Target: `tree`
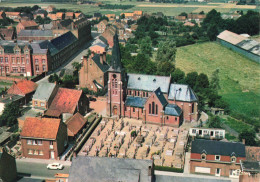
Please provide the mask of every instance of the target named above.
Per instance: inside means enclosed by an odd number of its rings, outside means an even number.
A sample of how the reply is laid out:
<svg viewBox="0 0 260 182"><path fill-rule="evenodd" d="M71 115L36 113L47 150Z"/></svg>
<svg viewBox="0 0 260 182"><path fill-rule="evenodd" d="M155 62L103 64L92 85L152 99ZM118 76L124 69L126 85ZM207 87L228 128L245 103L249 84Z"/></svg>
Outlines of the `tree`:
<svg viewBox="0 0 260 182"><path fill-rule="evenodd" d="M125 14L124 13L120 15L120 19L125 19Z"/></svg>
<svg viewBox="0 0 260 182"><path fill-rule="evenodd" d="M244 138L245 140L245 144L251 146L255 146L256 144L255 138L256 134L254 130L246 130L246 129L242 131L239 135L239 139L241 142Z"/></svg>
<svg viewBox="0 0 260 182"><path fill-rule="evenodd" d="M187 19L188 15L186 12L183 12L178 15L180 16L185 16Z"/></svg>
<svg viewBox="0 0 260 182"><path fill-rule="evenodd" d="M82 65L81 63L77 62L73 62L72 65L75 70L78 71L81 69Z"/></svg>
<svg viewBox="0 0 260 182"><path fill-rule="evenodd" d="M210 118L208 122L208 127L211 128L221 128L221 120L219 116L214 116L210 117Z"/></svg>
<svg viewBox="0 0 260 182"><path fill-rule="evenodd" d="M62 80L64 87L69 88L75 88L75 80L73 76L71 75L65 75Z"/></svg>
<svg viewBox="0 0 260 182"><path fill-rule="evenodd" d="M50 75L48 79L48 80L50 83L54 83L55 82L60 84L61 83L61 79L59 77L55 72L54 75Z"/></svg>
<svg viewBox="0 0 260 182"><path fill-rule="evenodd" d="M207 75L203 73L202 73L198 75L195 87L195 92L196 90L199 91L209 88L209 81Z"/></svg>
<svg viewBox="0 0 260 182"><path fill-rule="evenodd" d="M160 61L162 62L158 62L157 65L157 70L156 74L159 75L164 76L168 76L172 73L174 72L175 68L174 64L168 61Z"/></svg>
<svg viewBox="0 0 260 182"><path fill-rule="evenodd" d="M221 89L220 88L219 81L219 69L216 69L212 74L210 85L212 89L217 90Z"/></svg>
<svg viewBox="0 0 260 182"><path fill-rule="evenodd" d="M0 127L3 126L11 126L17 123L17 119L20 115L19 104L14 102L7 104L4 109L3 113L0 117Z"/></svg>
<svg viewBox="0 0 260 182"><path fill-rule="evenodd" d="M139 41L140 49L140 53L141 53L151 56L152 54L152 44L151 39L150 37L146 37L144 38Z"/></svg>
<svg viewBox="0 0 260 182"><path fill-rule="evenodd" d="M215 41L217 36L219 33L218 28L216 24L212 24L214 25L209 25L209 26L207 30L207 35L211 41Z"/></svg>
<svg viewBox="0 0 260 182"><path fill-rule="evenodd" d="M190 72L192 73L188 73L185 79L186 83L193 89L195 87L198 75L198 73L196 72Z"/></svg>
<svg viewBox="0 0 260 182"><path fill-rule="evenodd" d="M174 83L175 82L177 83L181 83L185 82L184 77L185 79L185 73L181 70L179 68L175 69L175 70L171 75Z"/></svg>
<svg viewBox="0 0 260 182"><path fill-rule="evenodd" d="M175 42L172 40L169 39L164 42L161 42L159 45L156 57L156 61L163 62L167 61L175 63L173 62L175 62L176 52L177 51L176 46L176 42Z"/></svg>

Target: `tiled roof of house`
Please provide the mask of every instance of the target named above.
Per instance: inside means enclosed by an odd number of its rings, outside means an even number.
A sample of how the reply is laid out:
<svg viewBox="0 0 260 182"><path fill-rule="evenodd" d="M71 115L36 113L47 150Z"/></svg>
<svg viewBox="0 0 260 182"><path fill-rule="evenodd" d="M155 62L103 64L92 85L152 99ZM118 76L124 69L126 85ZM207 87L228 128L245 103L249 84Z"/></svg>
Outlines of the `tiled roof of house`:
<svg viewBox="0 0 260 182"><path fill-rule="evenodd" d="M150 75L138 74L134 74L128 73L127 75L128 79L127 88L129 89L140 90L151 91L155 91L159 86L163 93L168 93L170 82L170 77L168 76L162 76Z"/></svg>
<svg viewBox="0 0 260 182"><path fill-rule="evenodd" d="M84 14L82 13L75 13L75 18L79 18L80 16L84 17Z"/></svg>
<svg viewBox="0 0 260 182"><path fill-rule="evenodd" d="M260 147L250 146L246 146L246 160L251 161L260 161Z"/></svg>
<svg viewBox="0 0 260 182"><path fill-rule="evenodd" d="M35 117L31 118L29 117L25 119L24 125L22 131L20 135L23 139L23 137L34 138L35 138L54 139L56 139L57 135L61 120L60 119L46 118L37 118Z"/></svg>
<svg viewBox="0 0 260 182"><path fill-rule="evenodd" d="M20 23L25 27L31 27L38 26L38 25L35 21L31 20L27 21L21 21Z"/></svg>
<svg viewBox="0 0 260 182"><path fill-rule="evenodd" d="M20 15L20 12L5 12L6 15L11 16L16 16Z"/></svg>
<svg viewBox="0 0 260 182"><path fill-rule="evenodd" d="M168 103L161 90L159 86L154 92L157 97L162 105L165 106L168 104Z"/></svg>
<svg viewBox="0 0 260 182"><path fill-rule="evenodd" d="M48 14L47 16L52 20L57 20L57 18L56 14Z"/></svg>
<svg viewBox="0 0 260 182"><path fill-rule="evenodd" d="M57 12L56 15L57 18L62 18L62 17L64 13L62 12Z"/></svg>
<svg viewBox="0 0 260 182"><path fill-rule="evenodd" d="M21 80L23 81L15 82L14 82L12 86L9 88L7 92L9 93L7 94L15 94L14 92L14 88L18 88L23 95L29 94L30 93L36 90L36 89L38 85L38 84L32 81L28 80Z"/></svg>
<svg viewBox="0 0 260 182"><path fill-rule="evenodd" d="M9 29L4 28L0 29L0 40L2 38L4 40L7 38L11 39L14 34L14 29Z"/></svg>
<svg viewBox="0 0 260 182"><path fill-rule="evenodd" d="M230 43L234 45L235 45L244 40L247 39L246 37L239 35L235 33L231 32L227 30L226 30L222 32L216 37Z"/></svg>
<svg viewBox="0 0 260 182"><path fill-rule="evenodd" d="M104 60L102 65L101 63L100 60L100 55L99 54L95 54L93 58L92 56L92 59L100 69L101 71L105 73L109 68L109 66Z"/></svg>
<svg viewBox="0 0 260 182"><path fill-rule="evenodd" d="M33 94L33 99L38 100L43 100L48 101L50 97L53 92L53 89L54 91L56 85L53 83L44 82L40 83L34 95Z"/></svg>
<svg viewBox="0 0 260 182"><path fill-rule="evenodd" d="M67 113L74 114L76 108L82 94L82 90L78 90L63 88L59 88L57 93L52 102L49 108L46 112L45 115L50 116L58 117L63 113Z"/></svg>
<svg viewBox="0 0 260 182"><path fill-rule="evenodd" d="M51 30L21 30L18 35L18 37L53 37L53 31Z"/></svg>
<svg viewBox="0 0 260 182"><path fill-rule="evenodd" d="M143 108L145 103L147 100L147 98L138 97L128 96L126 98L125 105L127 106L136 107Z"/></svg>
<svg viewBox="0 0 260 182"><path fill-rule="evenodd" d="M91 157L79 156L74 159L70 168L69 181L84 182L88 179L88 181L95 182L121 181L129 182L131 181L148 182L152 182L152 174L150 177L148 170L153 164L152 160L128 159L111 158L105 157L99 158L101 157Z"/></svg>
<svg viewBox="0 0 260 182"><path fill-rule="evenodd" d="M167 104L165 108L165 115L178 116L180 116L182 112L182 109L178 106L174 104Z"/></svg>
<svg viewBox="0 0 260 182"><path fill-rule="evenodd" d="M67 17L73 17L74 16L74 12L66 12L65 15Z"/></svg>
<svg viewBox="0 0 260 182"><path fill-rule="evenodd" d="M189 102L196 102L198 99L194 92L193 91L188 85L180 84L171 84L170 87L168 98L170 100L184 101Z"/></svg>
<svg viewBox="0 0 260 182"><path fill-rule="evenodd" d="M87 121L88 120L84 118L80 113L77 113L64 122L67 124L68 133L68 136L72 136L72 137L76 135L82 128L86 123Z"/></svg>
<svg viewBox="0 0 260 182"><path fill-rule="evenodd" d="M195 139L197 140L192 141L191 149L191 153L196 153L201 154L204 152L208 155L215 155L230 156L234 155L237 157L246 157L245 149L245 145L241 143L235 142L227 142L211 140Z"/></svg>

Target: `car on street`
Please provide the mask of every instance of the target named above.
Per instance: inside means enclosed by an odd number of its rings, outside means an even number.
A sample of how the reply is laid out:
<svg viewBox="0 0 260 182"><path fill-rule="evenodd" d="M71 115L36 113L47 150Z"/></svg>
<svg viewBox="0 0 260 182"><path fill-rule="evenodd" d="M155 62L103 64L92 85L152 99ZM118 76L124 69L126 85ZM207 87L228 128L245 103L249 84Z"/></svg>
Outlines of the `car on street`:
<svg viewBox="0 0 260 182"><path fill-rule="evenodd" d="M47 167L47 169L58 170L56 169L61 170L65 167L61 164L57 163L51 163L53 164L48 164Z"/></svg>

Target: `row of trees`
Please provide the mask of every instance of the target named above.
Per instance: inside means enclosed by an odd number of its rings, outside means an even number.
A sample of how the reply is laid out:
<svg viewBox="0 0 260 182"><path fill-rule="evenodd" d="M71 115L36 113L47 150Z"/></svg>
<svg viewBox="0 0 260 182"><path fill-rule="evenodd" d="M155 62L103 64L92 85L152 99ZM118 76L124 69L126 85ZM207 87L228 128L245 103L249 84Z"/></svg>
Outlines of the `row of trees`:
<svg viewBox="0 0 260 182"><path fill-rule="evenodd" d="M128 5L114 4L103 4L105 5L100 5L98 6L102 9L120 9L124 10L129 9L134 7L134 5Z"/></svg>

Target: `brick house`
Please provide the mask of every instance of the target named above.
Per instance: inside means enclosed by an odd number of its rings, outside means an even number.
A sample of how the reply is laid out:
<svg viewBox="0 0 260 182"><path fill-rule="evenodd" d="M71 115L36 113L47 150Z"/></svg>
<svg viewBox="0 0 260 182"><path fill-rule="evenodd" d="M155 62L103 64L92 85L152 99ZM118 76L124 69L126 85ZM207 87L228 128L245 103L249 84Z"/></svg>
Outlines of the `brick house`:
<svg viewBox="0 0 260 182"><path fill-rule="evenodd" d="M100 42L98 43L97 43L93 45L89 48L91 52L93 52L99 54L106 54L108 47L106 44Z"/></svg>
<svg viewBox="0 0 260 182"><path fill-rule="evenodd" d="M245 145L241 143L229 142L218 141L214 140L209 140L197 139L192 142L191 146L190 167L190 173L208 174L218 176L222 176L238 178L240 171L240 160L245 160L246 158L245 149Z"/></svg>
<svg viewBox="0 0 260 182"><path fill-rule="evenodd" d="M15 22L19 22L21 18L21 16L20 12L5 12L6 16L7 17L15 21Z"/></svg>
<svg viewBox="0 0 260 182"><path fill-rule="evenodd" d="M87 121L88 120L84 118L80 113L77 113L75 114L65 121L66 126L67 124L67 129L69 141L72 141L77 138L77 135L78 137L80 133L81 134L83 129L86 128Z"/></svg>
<svg viewBox="0 0 260 182"><path fill-rule="evenodd" d="M20 135L22 148L22 153L23 157L29 158L48 159L58 159L65 149L67 145L68 139L67 132L67 128L66 124L59 119L47 118L39 118L33 117L35 118L26 118L22 131Z"/></svg>
<svg viewBox="0 0 260 182"><path fill-rule="evenodd" d="M99 33L103 33L105 31L108 24L107 20L103 20L99 22L96 27L97 27L98 34Z"/></svg>
<svg viewBox="0 0 260 182"><path fill-rule="evenodd" d="M85 18L85 15L82 13L74 13L75 15L75 19L80 19Z"/></svg>
<svg viewBox="0 0 260 182"><path fill-rule="evenodd" d="M31 20L26 21L22 20L23 21L20 21L16 27L17 34L20 34L18 33L22 30L34 30L38 29L38 25L35 21Z"/></svg>
<svg viewBox="0 0 260 182"><path fill-rule="evenodd" d="M75 15L74 12L66 12L65 15L65 19L75 19Z"/></svg>
<svg viewBox="0 0 260 182"><path fill-rule="evenodd" d="M62 118L64 121L67 116L71 116L78 112L83 115L84 115L88 108L87 107L87 99L85 95L83 94L82 90L78 90L63 88L59 88L49 108L44 114L44 116L48 117L57 118Z"/></svg>
<svg viewBox="0 0 260 182"><path fill-rule="evenodd" d="M57 18L56 14L50 14L50 13L46 16L49 18L53 21L57 20Z"/></svg>
<svg viewBox="0 0 260 182"><path fill-rule="evenodd" d="M107 40L107 42L110 48L112 48L114 45L114 37L117 32L117 30L116 26L111 25L110 27L109 25L103 33L101 37L102 37Z"/></svg>
<svg viewBox="0 0 260 182"><path fill-rule="evenodd" d="M38 84L33 82L34 81L26 80L26 79L18 82L14 82L12 86L7 90L7 93L11 95L11 94L16 95L24 96L25 98L25 103L27 103L31 100L32 96L37 88Z"/></svg>
<svg viewBox="0 0 260 182"><path fill-rule="evenodd" d="M174 19L181 22L185 22L186 20L186 16L176 16Z"/></svg>
<svg viewBox="0 0 260 182"><path fill-rule="evenodd" d="M204 14L194 14L190 13L190 15L189 13L187 18L190 20L203 21L206 17L206 15Z"/></svg>
<svg viewBox="0 0 260 182"><path fill-rule="evenodd" d="M109 69L109 65L106 62L106 53L100 54L96 54L92 53L89 57L84 56L83 59L82 66L79 72L79 84L81 88L85 88L86 87L90 90L92 90L96 92L100 89L104 89L106 87L107 83L107 70Z"/></svg>
<svg viewBox="0 0 260 182"><path fill-rule="evenodd" d="M241 172L239 178L239 182L259 182L260 180L260 162L258 161L242 161L241 159Z"/></svg>
<svg viewBox="0 0 260 182"><path fill-rule="evenodd" d="M11 155L7 153L5 149L1 147L0 150L0 179L5 182L13 182L17 180L17 171L15 158Z"/></svg>
<svg viewBox="0 0 260 182"><path fill-rule="evenodd" d="M42 110L47 110L50 106L50 105L56 94L58 90L58 85L54 84L56 83L52 83L42 82L44 83L40 83L34 95L33 94L32 102L32 106L35 108L44 109Z"/></svg>
<svg viewBox="0 0 260 182"><path fill-rule="evenodd" d="M62 12L57 12L56 14L57 20L64 20L65 18L65 14Z"/></svg>
<svg viewBox="0 0 260 182"><path fill-rule="evenodd" d="M114 14L105 14L105 16L110 20L108 21L115 20L116 19L116 15Z"/></svg>

